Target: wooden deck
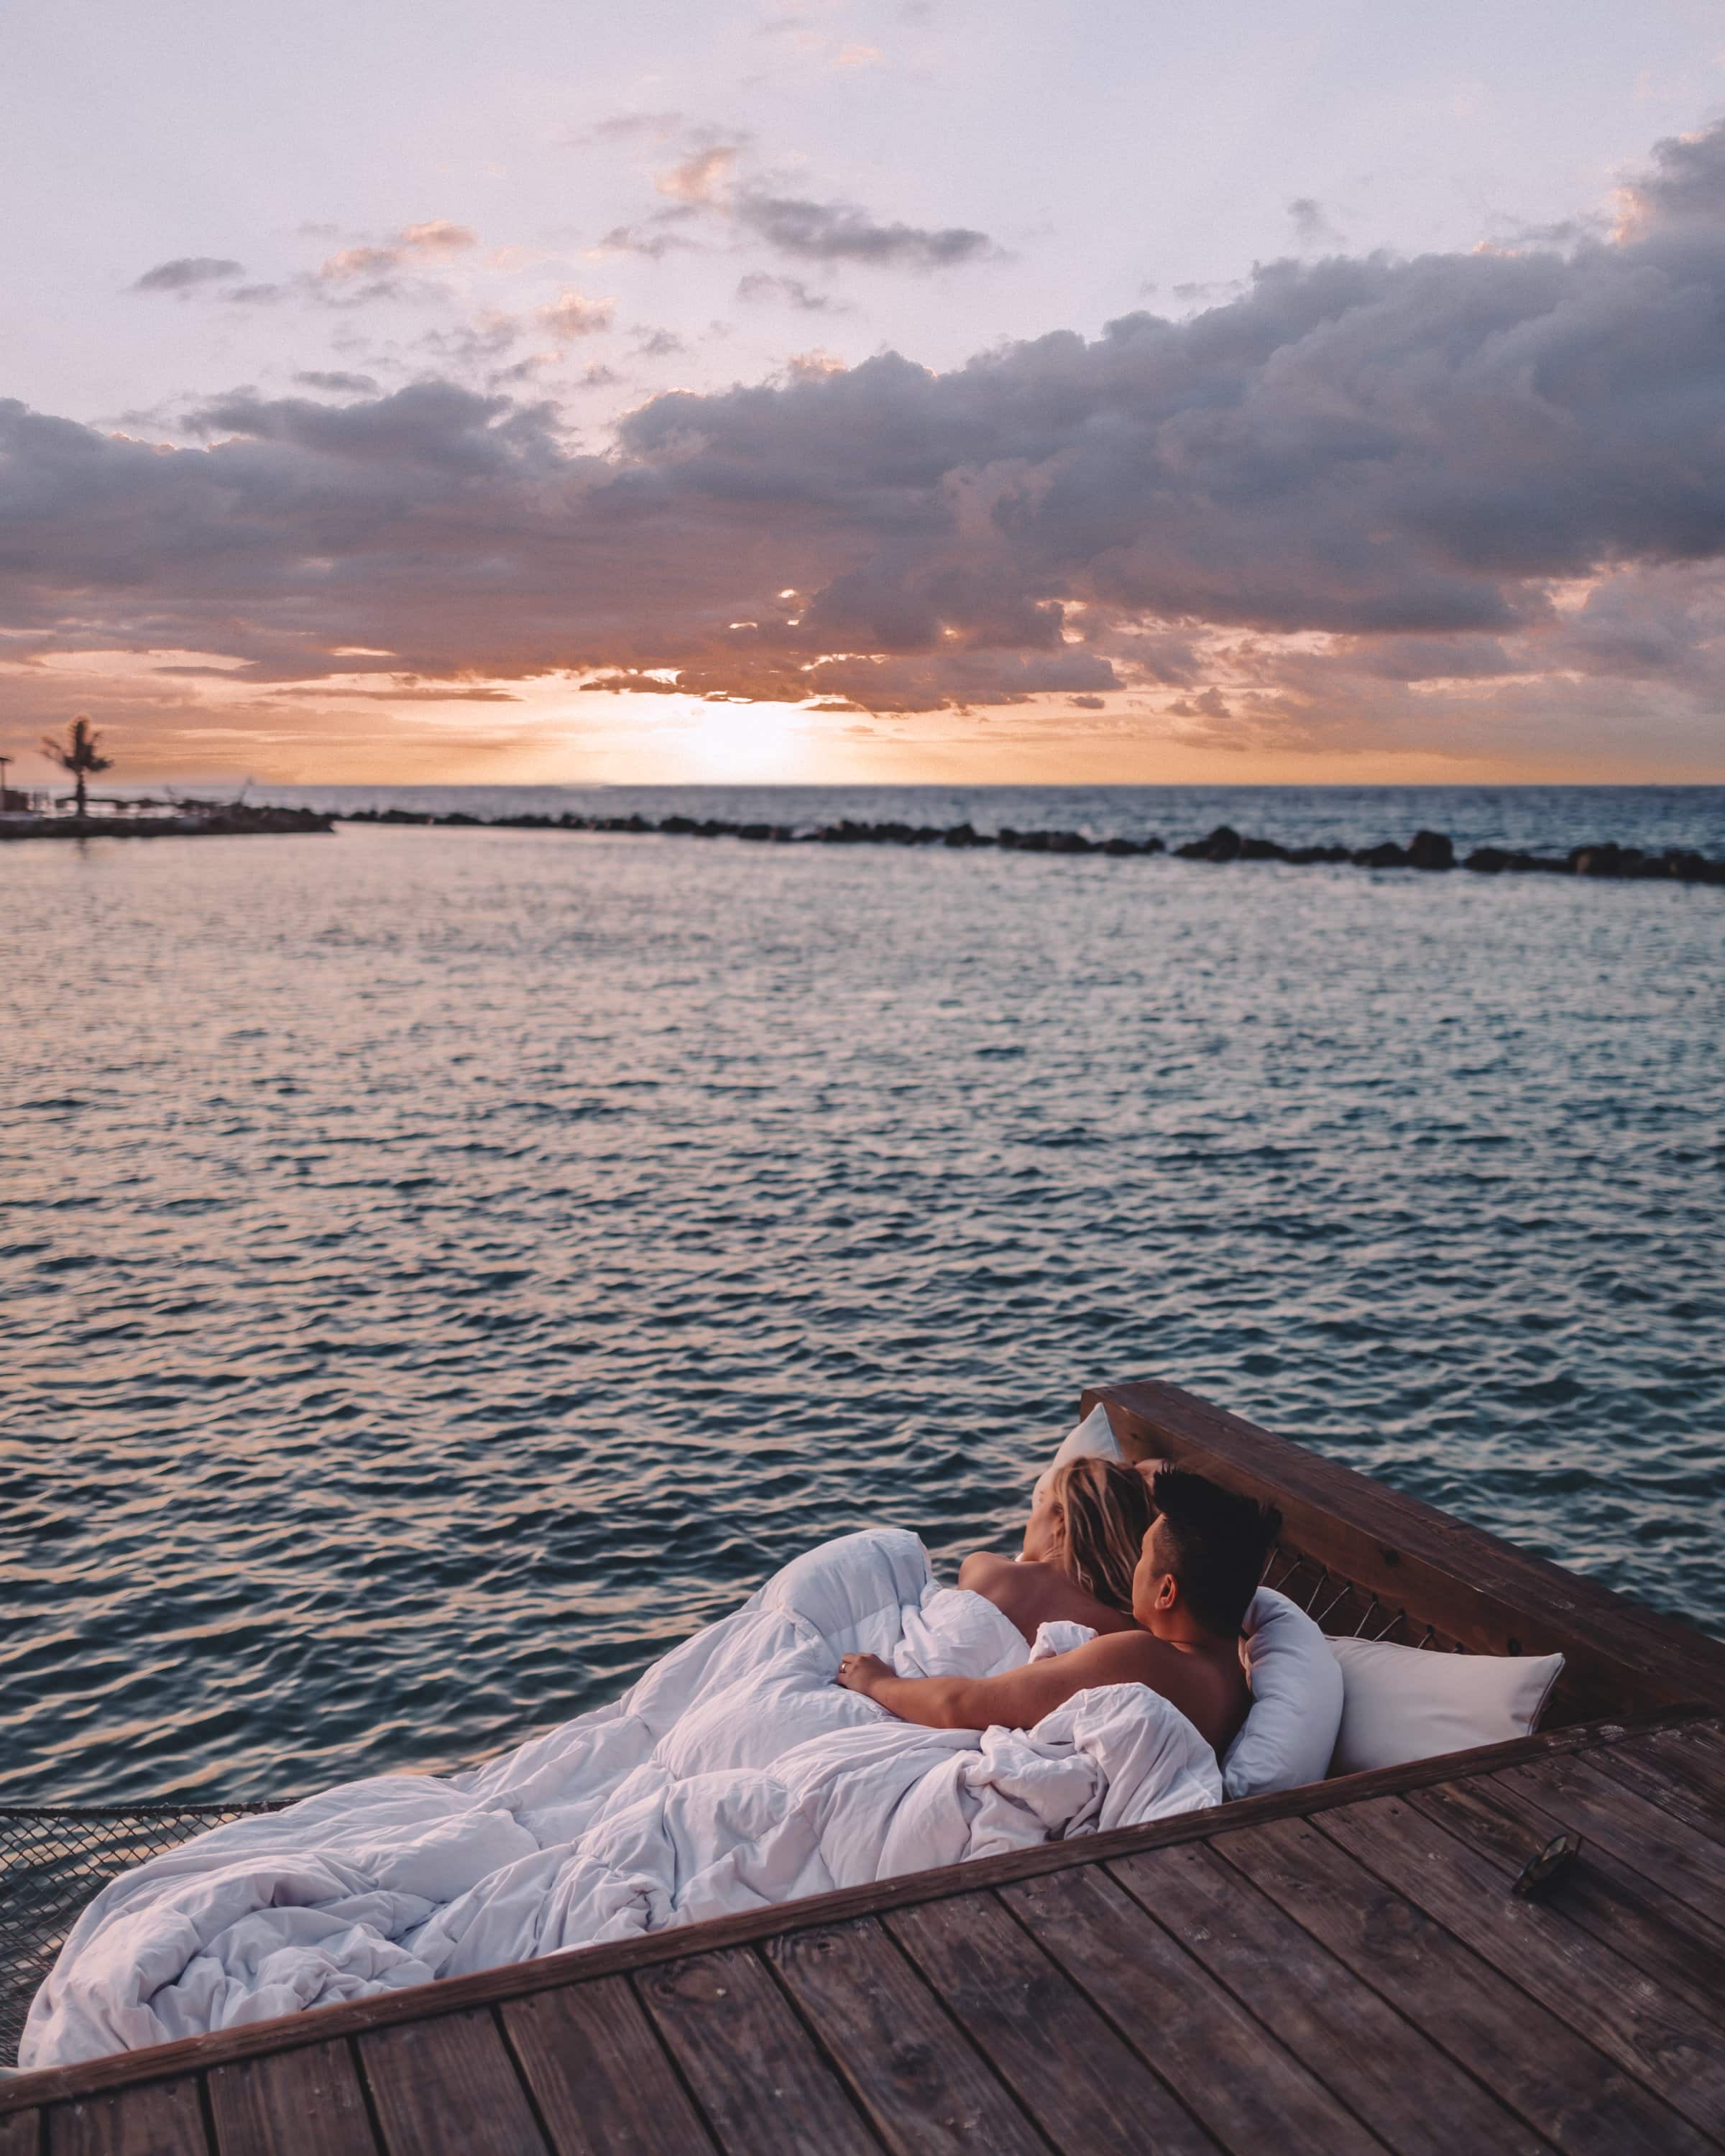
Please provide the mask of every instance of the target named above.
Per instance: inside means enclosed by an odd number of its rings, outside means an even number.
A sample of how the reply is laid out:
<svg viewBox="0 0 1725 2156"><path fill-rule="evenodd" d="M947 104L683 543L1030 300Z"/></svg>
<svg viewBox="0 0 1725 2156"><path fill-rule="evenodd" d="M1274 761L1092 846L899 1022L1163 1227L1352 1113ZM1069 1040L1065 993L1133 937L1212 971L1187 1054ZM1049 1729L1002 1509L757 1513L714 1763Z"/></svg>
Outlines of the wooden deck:
<svg viewBox="0 0 1725 2156"><path fill-rule="evenodd" d="M1579 2156L1668 2156L1725 2148L1725 1727L1714 1717L1584 1729L1247 1802L1151 1827L829 1897L699 1929L639 1940L0 2084L0 2156L654 2156L1071 2152L1070 2156L1343 2156L1343 2152L1573 2151ZM1583 1853L1543 1902L1514 1901L1507 1887L1527 1856L1566 1826L1584 1836Z"/></svg>
<svg viewBox="0 0 1725 2156"><path fill-rule="evenodd" d="M1507 1653L1559 1645L1572 1659L1558 1726L1513 1743L1343 1779L1105 1836L1086 1838L0 2083L0 2156L796 2156L872 2151L1091 2156L1444 2156L1558 2150L1580 2156L1672 2156L1725 2148L1725 1648L1166 1388L1141 1384L1104 1394L1127 1450L1169 1451L1283 1504L1292 1565L1317 1568L1330 1628L1371 1632L1388 1615L1425 1644ZM1565 1828L1583 1836L1582 1852L1538 1902L1508 1892L1525 1860Z"/></svg>

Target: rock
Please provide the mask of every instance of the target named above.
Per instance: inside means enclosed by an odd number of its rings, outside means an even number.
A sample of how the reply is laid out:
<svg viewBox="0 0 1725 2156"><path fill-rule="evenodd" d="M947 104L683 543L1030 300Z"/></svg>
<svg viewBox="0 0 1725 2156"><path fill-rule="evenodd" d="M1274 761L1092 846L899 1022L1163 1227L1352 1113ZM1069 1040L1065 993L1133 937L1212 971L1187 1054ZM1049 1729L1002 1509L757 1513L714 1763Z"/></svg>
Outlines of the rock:
<svg viewBox="0 0 1725 2156"><path fill-rule="evenodd" d="M1394 842L1384 842L1376 846L1354 850L1351 858L1356 865L1375 870L1404 867L1410 865L1410 857L1406 850Z"/></svg>
<svg viewBox="0 0 1725 2156"><path fill-rule="evenodd" d="M1449 870L1456 866L1453 844L1448 834L1422 829L1415 834L1408 850L1409 865L1419 870L1430 871Z"/></svg>
<svg viewBox="0 0 1725 2156"><path fill-rule="evenodd" d="M1239 858L1247 861L1266 860L1287 860L1287 851L1276 841L1262 839L1246 838L1241 841Z"/></svg>
<svg viewBox="0 0 1725 2156"><path fill-rule="evenodd" d="M1178 858L1205 860L1219 863L1231 862L1240 857L1243 842L1240 834L1230 827L1224 824L1217 828L1204 839L1193 841L1175 850Z"/></svg>
<svg viewBox="0 0 1725 2156"><path fill-rule="evenodd" d="M1490 847L1476 850L1461 865L1467 870L1486 873L1569 873L1571 864L1567 859L1548 858Z"/></svg>

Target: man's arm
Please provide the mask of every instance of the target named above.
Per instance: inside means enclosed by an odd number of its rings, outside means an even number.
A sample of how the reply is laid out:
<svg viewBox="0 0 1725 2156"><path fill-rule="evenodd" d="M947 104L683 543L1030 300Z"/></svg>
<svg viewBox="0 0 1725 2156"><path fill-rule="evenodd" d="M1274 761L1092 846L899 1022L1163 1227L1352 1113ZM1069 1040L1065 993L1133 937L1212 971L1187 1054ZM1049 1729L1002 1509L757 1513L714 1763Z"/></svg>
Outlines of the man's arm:
<svg viewBox="0 0 1725 2156"><path fill-rule="evenodd" d="M837 1681L871 1698L900 1717L924 1727L983 1729L994 1725L1027 1729L1076 1694L1091 1686L1138 1681L1157 1689L1158 1641L1142 1632L1106 1635L1070 1651L988 1678L901 1678L876 1656L845 1656Z"/></svg>

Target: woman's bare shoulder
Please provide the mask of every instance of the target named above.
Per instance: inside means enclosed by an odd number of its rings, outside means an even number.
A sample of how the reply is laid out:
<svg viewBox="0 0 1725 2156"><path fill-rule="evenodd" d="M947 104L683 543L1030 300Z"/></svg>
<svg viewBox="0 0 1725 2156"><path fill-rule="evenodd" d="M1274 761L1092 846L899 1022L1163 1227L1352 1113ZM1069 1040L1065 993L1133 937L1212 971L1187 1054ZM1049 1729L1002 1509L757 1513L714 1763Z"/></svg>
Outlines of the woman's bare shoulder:
<svg viewBox="0 0 1725 2156"><path fill-rule="evenodd" d="M967 1556L961 1563L958 1577L960 1586L976 1588L983 1581L997 1578L1003 1575L1014 1575L1026 1569L1019 1561L993 1551L978 1550ZM1042 1568L1029 1568L1038 1571Z"/></svg>

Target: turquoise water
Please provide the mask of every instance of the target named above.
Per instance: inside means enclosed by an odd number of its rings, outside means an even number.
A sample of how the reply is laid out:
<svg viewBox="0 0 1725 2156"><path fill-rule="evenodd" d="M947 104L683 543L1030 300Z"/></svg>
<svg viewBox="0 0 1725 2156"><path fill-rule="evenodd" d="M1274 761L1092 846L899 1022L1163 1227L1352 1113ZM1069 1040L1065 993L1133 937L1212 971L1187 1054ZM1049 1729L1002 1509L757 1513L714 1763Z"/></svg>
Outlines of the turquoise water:
<svg viewBox="0 0 1725 2156"><path fill-rule="evenodd" d="M1086 1381L1163 1374L1664 1608L1724 1631L1721 892L1707 889L1144 861L351 827L332 837L44 845L0 851L8 909L0 1229L0 1790L44 1801L177 1793L286 1795L355 1772L464 1759L598 1701L801 1546L866 1520L910 1524L947 1553L999 1535ZM1276 838L1405 839L1418 824L1554 852L1588 837L1725 850L1725 794L1120 795L826 794L809 811L1189 836L1222 819ZM759 791L614 792L434 803L794 815Z"/></svg>

